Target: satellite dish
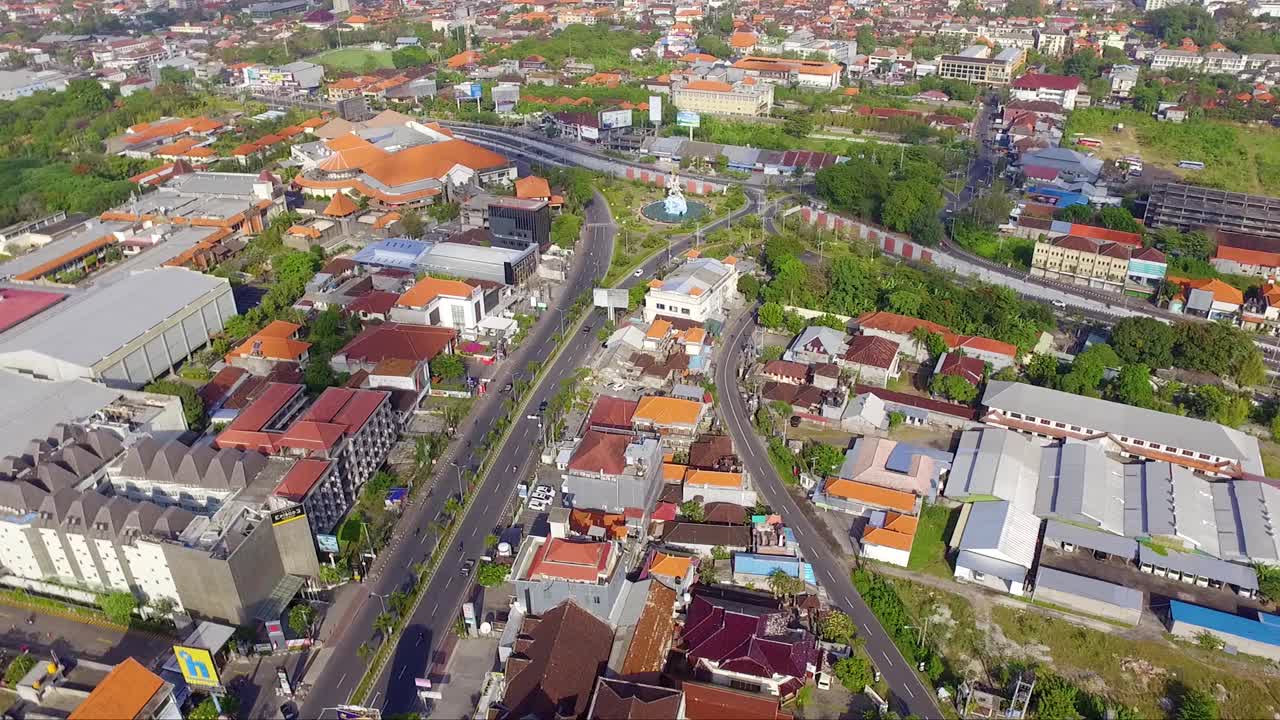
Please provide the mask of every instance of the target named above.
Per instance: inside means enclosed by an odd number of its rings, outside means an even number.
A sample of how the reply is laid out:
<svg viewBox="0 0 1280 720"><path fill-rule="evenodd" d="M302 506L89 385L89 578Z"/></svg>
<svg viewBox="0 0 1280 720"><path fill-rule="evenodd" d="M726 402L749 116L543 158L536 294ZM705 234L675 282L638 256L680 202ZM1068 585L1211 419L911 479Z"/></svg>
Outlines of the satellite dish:
<svg viewBox="0 0 1280 720"><path fill-rule="evenodd" d="M489 635L492 630L492 624L486 620L479 625L479 633L483 636Z"/></svg>

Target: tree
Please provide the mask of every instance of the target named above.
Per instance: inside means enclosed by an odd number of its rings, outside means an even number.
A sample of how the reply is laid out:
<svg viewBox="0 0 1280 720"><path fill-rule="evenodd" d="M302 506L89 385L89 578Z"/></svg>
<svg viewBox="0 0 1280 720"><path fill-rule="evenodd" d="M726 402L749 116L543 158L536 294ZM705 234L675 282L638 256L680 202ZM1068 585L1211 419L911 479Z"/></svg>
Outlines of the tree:
<svg viewBox="0 0 1280 720"><path fill-rule="evenodd" d="M1257 574L1260 594L1268 601L1274 603L1280 601L1280 567L1257 563L1253 566Z"/></svg>
<svg viewBox="0 0 1280 720"><path fill-rule="evenodd" d="M1080 715L1076 708L1079 693L1077 689L1060 676L1048 674L1039 679L1034 692L1035 710L1035 716L1044 720L1078 720Z"/></svg>
<svg viewBox="0 0 1280 720"><path fill-rule="evenodd" d="M23 652L12 659L6 668L4 675L4 681L7 686L11 688L15 687L30 670L35 667L37 660L27 652Z"/></svg>
<svg viewBox="0 0 1280 720"><path fill-rule="evenodd" d="M391 59L396 69L401 69L411 67L416 67L428 64L431 59L429 54L425 48L410 46L393 51Z"/></svg>
<svg viewBox="0 0 1280 720"><path fill-rule="evenodd" d="M1113 400L1137 407L1150 408L1155 405L1155 397L1151 382L1151 371L1146 365L1138 363L1123 366L1110 388L1110 395Z"/></svg>
<svg viewBox="0 0 1280 720"><path fill-rule="evenodd" d="M1085 48L1073 53L1064 60L1064 73L1080 77L1086 81L1096 78L1100 75L1101 59L1093 49Z"/></svg>
<svg viewBox="0 0 1280 720"><path fill-rule="evenodd" d="M763 327L771 329L776 329L782 326L784 322L784 311L780 304L773 302L769 302L762 305L758 311L758 321Z"/></svg>
<svg viewBox="0 0 1280 720"><path fill-rule="evenodd" d="M1176 326L1173 352L1176 366L1220 376L1231 376L1244 385L1242 375L1256 375L1256 361L1250 360L1248 355L1260 353L1246 332L1225 323L1188 322ZM1247 380L1256 382L1258 378L1251 376Z"/></svg>
<svg viewBox="0 0 1280 720"><path fill-rule="evenodd" d="M187 715L188 720L221 720L221 718L235 718L239 708L239 698L233 694L220 695L221 713L219 713L218 707L211 698L205 698Z"/></svg>
<svg viewBox="0 0 1280 720"><path fill-rule="evenodd" d="M416 209L406 209L401 212L401 217L400 222L402 231L407 237L414 238L421 238L423 235L424 227L420 212Z"/></svg>
<svg viewBox="0 0 1280 720"><path fill-rule="evenodd" d="M144 387L145 392L174 396L180 399L183 410L183 414L188 428L194 430L202 430L206 421L204 405L195 388L185 383L175 380L156 380Z"/></svg>
<svg viewBox="0 0 1280 720"><path fill-rule="evenodd" d="M690 500L684 502L679 505L679 514L685 521L699 523L705 521L705 510L702 504L696 500Z"/></svg>
<svg viewBox="0 0 1280 720"><path fill-rule="evenodd" d="M832 667L832 672L845 688L853 693L859 693L873 682L874 676L870 661L860 652L849 657L843 658L835 662Z"/></svg>
<svg viewBox="0 0 1280 720"><path fill-rule="evenodd" d="M506 566L497 563L485 562L480 565L476 575L476 583L481 586L487 588L494 587L506 581L508 570Z"/></svg>
<svg viewBox="0 0 1280 720"><path fill-rule="evenodd" d="M1192 388L1186 397L1186 405L1189 412L1198 417L1231 427L1239 427L1247 420L1252 406L1247 395L1232 394L1216 386L1206 385Z"/></svg>
<svg viewBox="0 0 1280 720"><path fill-rule="evenodd" d="M327 388L336 386L340 384L340 375L333 370L328 361L329 356L322 354L312 354L303 372L303 380L309 393L317 395Z"/></svg>
<svg viewBox="0 0 1280 720"><path fill-rule="evenodd" d="M1105 343L1099 343L1091 346L1077 355L1072 364L1070 372L1060 378L1059 389L1069 393L1094 397L1098 396L1099 386L1107 369L1115 367L1121 364L1113 349Z"/></svg>
<svg viewBox="0 0 1280 720"><path fill-rule="evenodd" d="M1119 358L1127 363L1140 363L1154 369L1168 368L1173 364L1174 328L1153 318L1142 316L1121 318L1113 327L1109 343Z"/></svg>
<svg viewBox="0 0 1280 720"><path fill-rule="evenodd" d="M819 195L832 204L835 208L851 211L866 219L874 219L879 216L880 206L888 195L889 175L884 167L861 158L853 158L846 162L821 169L815 176L815 187Z"/></svg>
<svg viewBox="0 0 1280 720"><path fill-rule="evenodd" d="M779 568L771 572L768 577L768 583L771 593L779 599L789 600L804 591L805 587L804 581L789 574L784 570Z"/></svg>
<svg viewBox="0 0 1280 720"><path fill-rule="evenodd" d="M769 345L762 348L759 355L759 359L761 363L767 363L781 358L785 351L784 346L773 345Z"/></svg>
<svg viewBox="0 0 1280 720"><path fill-rule="evenodd" d="M438 356L430 362L430 370L446 380L456 380L464 376L466 372L466 367L464 362L460 356L453 354L443 354Z"/></svg>
<svg viewBox="0 0 1280 720"><path fill-rule="evenodd" d="M943 205L941 193L936 186L923 179L918 178L895 184L884 204L881 214L881 221L892 230L901 231L908 231L921 215L937 215Z"/></svg>
<svg viewBox="0 0 1280 720"><path fill-rule="evenodd" d="M1146 14L1146 20L1153 34L1173 45L1179 44L1183 38L1191 38L1197 45L1204 46L1210 45L1218 39L1219 30L1213 15L1200 6L1183 5L1179 4L1158 9Z"/></svg>
<svg viewBox="0 0 1280 720"><path fill-rule="evenodd" d="M814 122L811 116L807 114L794 114L786 119L783 130L789 136L800 138L805 138L813 132L814 128Z"/></svg>
<svg viewBox="0 0 1280 720"><path fill-rule="evenodd" d="M1077 223L1087 223L1093 218L1093 211L1088 205L1080 204L1073 204L1055 212L1055 218L1064 222Z"/></svg>
<svg viewBox="0 0 1280 720"><path fill-rule="evenodd" d="M1219 709L1215 697L1207 691L1199 688L1185 688L1179 700L1175 716L1176 720L1219 720Z"/></svg>
<svg viewBox="0 0 1280 720"><path fill-rule="evenodd" d="M374 630L382 636L384 640L388 639L395 628L396 624L396 620L395 616L388 612L381 612L375 618L373 625Z"/></svg>
<svg viewBox="0 0 1280 720"><path fill-rule="evenodd" d="M821 638L828 642L851 644L856 634L856 625L848 615L841 611L833 609L825 614L822 619L819 626Z"/></svg>
<svg viewBox="0 0 1280 720"><path fill-rule="evenodd" d="M971 208L977 221L985 225L992 226L1000 225L1008 220L1011 211L1015 204L1015 200L1003 187L999 187L983 194L973 201Z"/></svg>
<svg viewBox="0 0 1280 720"><path fill-rule="evenodd" d="M288 619L288 625L295 635L302 637L309 637L312 625L315 615L314 609L309 605L305 603L301 603L292 607L289 612Z"/></svg>
<svg viewBox="0 0 1280 720"><path fill-rule="evenodd" d="M931 360L938 358L950 349L945 339L941 334L928 331L924 332L924 346Z"/></svg>
<svg viewBox="0 0 1280 720"><path fill-rule="evenodd" d="M1058 378L1059 362L1057 358L1050 354L1042 353L1035 353L1027 364L1026 373L1029 380L1035 385L1052 388L1057 385Z"/></svg>
<svg viewBox="0 0 1280 720"><path fill-rule="evenodd" d="M550 240L559 247L566 250L574 248L580 237L583 220L580 215L566 212L556 216L552 222L550 233Z"/></svg>
<svg viewBox="0 0 1280 720"><path fill-rule="evenodd" d="M360 644L357 648L357 655L362 659L367 659L373 650L367 641Z"/></svg>
<svg viewBox="0 0 1280 720"><path fill-rule="evenodd" d="M839 448L823 443L813 442L806 445L801 454L805 465L811 473L821 478L825 478L831 475L842 464L844 457L844 452Z"/></svg>
<svg viewBox="0 0 1280 720"><path fill-rule="evenodd" d="M718 582L719 578L719 572L714 562L708 558L703 558L699 563L697 571L699 582L705 585L712 585Z"/></svg>
<svg viewBox="0 0 1280 720"><path fill-rule="evenodd" d="M1141 233L1141 227L1128 210L1119 206L1110 206L1100 210L1099 217L1104 227L1114 230L1133 233Z"/></svg>
<svg viewBox="0 0 1280 720"><path fill-rule="evenodd" d="M128 626L138 605L137 599L132 593L125 591L116 591L98 596L98 604L108 620L115 624Z"/></svg>
<svg viewBox="0 0 1280 720"><path fill-rule="evenodd" d="M933 377L930 383L930 392L947 398L960 403L971 403L977 398L977 388L967 380L958 376L937 374Z"/></svg>

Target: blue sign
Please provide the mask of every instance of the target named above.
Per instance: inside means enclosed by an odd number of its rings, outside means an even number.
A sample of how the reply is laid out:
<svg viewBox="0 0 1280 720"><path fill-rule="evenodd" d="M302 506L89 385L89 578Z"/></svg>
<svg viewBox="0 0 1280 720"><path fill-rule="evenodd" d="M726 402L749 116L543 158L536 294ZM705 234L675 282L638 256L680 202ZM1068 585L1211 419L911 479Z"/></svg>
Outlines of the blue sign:
<svg viewBox="0 0 1280 720"><path fill-rule="evenodd" d="M323 552L334 553L338 553L339 549L338 538L334 535L317 534L315 537L318 548Z"/></svg>

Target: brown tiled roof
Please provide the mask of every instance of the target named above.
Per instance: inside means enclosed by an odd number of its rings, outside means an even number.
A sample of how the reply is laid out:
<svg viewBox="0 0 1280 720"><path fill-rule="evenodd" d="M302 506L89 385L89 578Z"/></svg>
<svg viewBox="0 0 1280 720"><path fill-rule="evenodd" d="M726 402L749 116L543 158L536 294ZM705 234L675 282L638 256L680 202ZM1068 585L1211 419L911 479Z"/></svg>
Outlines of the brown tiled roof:
<svg viewBox="0 0 1280 720"><path fill-rule="evenodd" d="M602 432L592 430L584 434L569 463L569 469L583 472L619 475L626 469L625 451L632 438L628 435Z"/></svg>
<svg viewBox="0 0 1280 720"><path fill-rule="evenodd" d="M681 690L601 677L598 682L595 696L587 720L670 720L679 716L681 705Z"/></svg>
<svg viewBox="0 0 1280 720"><path fill-rule="evenodd" d="M696 468L716 470L726 469L726 465L732 464L736 459L731 438L726 435L705 435L690 445L688 465Z"/></svg>
<svg viewBox="0 0 1280 720"><path fill-rule="evenodd" d="M852 338L844 355L844 359L850 363L886 369L891 367L898 351L898 344L885 338L877 336L862 335Z"/></svg>
<svg viewBox="0 0 1280 720"><path fill-rule="evenodd" d="M608 625L571 601L565 601L540 617L526 617L506 667L506 691L501 702L505 710L497 716L514 720L526 717L552 718L559 717L585 717L596 677L604 673L612 645L613 634Z"/></svg>
<svg viewBox="0 0 1280 720"><path fill-rule="evenodd" d="M597 399L593 407L588 420L588 427L596 426L619 429L630 429L632 425L632 420L638 404L636 401L605 395L601 395Z"/></svg>
<svg viewBox="0 0 1280 720"><path fill-rule="evenodd" d="M685 698L685 720L791 720L792 716L781 711L778 698L706 683L694 682L685 682L682 687Z"/></svg>
<svg viewBox="0 0 1280 720"><path fill-rule="evenodd" d="M662 670L674 636L674 624L672 613L676 598L676 591L661 583L651 582L645 606L637 623L621 669L621 675L631 676L643 673L657 673Z"/></svg>

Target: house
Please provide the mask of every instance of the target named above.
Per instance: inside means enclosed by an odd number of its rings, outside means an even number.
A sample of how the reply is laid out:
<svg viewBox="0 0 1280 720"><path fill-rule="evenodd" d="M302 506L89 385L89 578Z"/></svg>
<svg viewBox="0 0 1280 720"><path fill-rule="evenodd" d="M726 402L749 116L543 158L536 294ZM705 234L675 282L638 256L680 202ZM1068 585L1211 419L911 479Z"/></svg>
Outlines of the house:
<svg viewBox="0 0 1280 720"><path fill-rule="evenodd" d="M614 720L650 718L675 718L684 717L683 695L680 690L610 678L602 676L598 679L595 692L586 716L587 720Z"/></svg>
<svg viewBox="0 0 1280 720"><path fill-rule="evenodd" d="M268 375L276 363L288 362L301 365L307 363L310 344L296 338L302 326L281 320L275 320L247 339L239 346L227 354L224 359L228 365L245 369L257 375Z"/></svg>
<svg viewBox="0 0 1280 720"><path fill-rule="evenodd" d="M963 350L966 355L974 357L992 365L993 371L1016 364L1018 353L1016 346L989 338L956 334L945 326L925 320L883 311L864 313L856 322L862 334L878 336L898 343L901 352L920 361L927 359L929 350L912 335L918 332L926 332L941 336L949 350Z"/></svg>
<svg viewBox="0 0 1280 720"><path fill-rule="evenodd" d="M742 591L714 591L695 586L693 599L689 606L680 640L689 665L710 676L713 683L785 698L791 697L802 688L816 671L820 656L814 637L805 630L789 627L789 610L782 608L777 600L767 595Z"/></svg>
<svg viewBox="0 0 1280 720"><path fill-rule="evenodd" d="M665 585L675 590L680 591L692 585L697 568L696 558L686 556L654 551L646 561L646 567L642 575L656 578Z"/></svg>
<svg viewBox="0 0 1280 720"><path fill-rule="evenodd" d="M615 432L630 433L633 426L633 419L638 403L634 401L601 394L596 400L588 417L586 425L589 429L604 432Z"/></svg>
<svg viewBox="0 0 1280 720"><path fill-rule="evenodd" d="M919 520L916 516L881 510L877 510L872 512L861 536L862 556L907 568Z"/></svg>
<svg viewBox="0 0 1280 720"><path fill-rule="evenodd" d="M1041 520L1030 513L1019 509L1007 500L968 503L963 509L955 533L960 538L957 548L954 575L958 581L969 582L1017 596L1024 596L1029 585L1028 575L1035 561L1039 540Z"/></svg>
<svg viewBox="0 0 1280 720"><path fill-rule="evenodd" d="M793 716L783 711L777 698L727 686L708 683L687 681L682 684L684 696L684 720L792 720Z"/></svg>
<svg viewBox="0 0 1280 720"><path fill-rule="evenodd" d="M1210 320L1231 319L1238 315L1244 303L1243 291L1216 278L1200 278L1192 279L1168 276L1165 281L1181 289L1169 302L1170 311L1196 315Z"/></svg>
<svg viewBox="0 0 1280 720"><path fill-rule="evenodd" d="M1038 73L1027 73L1015 80L1011 85L1011 95L1015 100L1052 102L1062 106L1066 111L1074 110L1078 95L1086 89L1080 78L1075 76L1066 76Z"/></svg>
<svg viewBox="0 0 1280 720"><path fill-rule="evenodd" d="M500 702L488 710L499 720L518 720L529 717L556 718L585 718L597 677L604 675L613 642L613 633L608 624L570 600L562 602L540 615L525 615L505 668L505 691Z"/></svg>
<svg viewBox="0 0 1280 720"><path fill-rule="evenodd" d="M696 500L704 504L714 502L725 502L747 507L755 506L757 494L749 486L743 473L708 470L691 469L686 472L683 482L683 501Z"/></svg>
<svg viewBox="0 0 1280 720"><path fill-rule="evenodd" d="M708 408L704 403L686 399L656 396L645 396L640 399L633 415L633 426L635 430L654 432L669 438L684 438L691 441L695 436Z"/></svg>
<svg viewBox="0 0 1280 720"><path fill-rule="evenodd" d="M391 312L392 322L453 328L459 330L474 331L486 316L486 306L483 288L479 285L456 280L449 280L425 276L400 296Z"/></svg>
<svg viewBox="0 0 1280 720"><path fill-rule="evenodd" d="M805 364L834 362L846 351L846 340L843 332L823 326L809 326L799 333L789 346L783 357L787 360Z"/></svg>
<svg viewBox="0 0 1280 720"><path fill-rule="evenodd" d="M867 516L878 510L889 510L903 514L916 515L919 508L919 498L912 493L886 488L872 484L854 481L833 476L827 479L820 492L814 492L813 502L820 507L858 516Z"/></svg>
<svg viewBox="0 0 1280 720"><path fill-rule="evenodd" d="M604 620L608 619L625 583L626 568L621 545L614 541L586 538L565 538L561 523L553 523L550 537L527 536L513 563L510 574L517 599L530 614L545 613L566 601L572 601L588 612Z"/></svg>
<svg viewBox="0 0 1280 720"><path fill-rule="evenodd" d="M570 452L562 467L567 473L564 479L566 499L574 508L591 508L617 512L636 510L642 514L654 506L661 488L661 448L657 440L652 438L641 439L629 434L588 430Z"/></svg>
<svg viewBox="0 0 1280 720"><path fill-rule="evenodd" d="M835 360L838 365L851 371L855 382L883 387L892 379L900 377L898 343L877 335L860 335L849 340L846 351Z"/></svg>
<svg viewBox="0 0 1280 720"><path fill-rule="evenodd" d="M933 371L935 376L951 376L958 377L968 382L976 388L981 386L985 376L985 364L979 359L966 356L959 352L948 352L941 355Z"/></svg>
<svg viewBox="0 0 1280 720"><path fill-rule="evenodd" d="M852 448L846 451L844 461L835 472L835 477L931 498L936 492L942 475L949 466L950 458L947 452L920 448L884 438L863 437L855 440Z"/></svg>
<svg viewBox="0 0 1280 720"><path fill-rule="evenodd" d="M1121 292L1126 288L1132 251L1128 245L1072 235L1040 241L1034 245L1031 275L1112 292Z"/></svg>
<svg viewBox="0 0 1280 720"><path fill-rule="evenodd" d="M761 374L772 381L794 385L804 384L809 373L809 368L806 364L785 360L774 360L765 364L762 369Z"/></svg>
<svg viewBox="0 0 1280 720"><path fill-rule="evenodd" d="M411 360L420 363L428 363L442 353L453 353L457 339L457 333L454 329L396 323L382 323L368 326L330 358L330 365L335 371L351 374L360 370L371 371L385 359Z"/></svg>
<svg viewBox="0 0 1280 720"><path fill-rule="evenodd" d="M706 523L677 522L663 522L661 540L668 547L683 549L701 555L709 555L714 547L721 547L730 551L745 551L752 546L751 529L744 525L726 525Z"/></svg>

